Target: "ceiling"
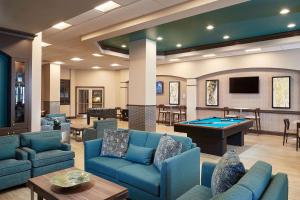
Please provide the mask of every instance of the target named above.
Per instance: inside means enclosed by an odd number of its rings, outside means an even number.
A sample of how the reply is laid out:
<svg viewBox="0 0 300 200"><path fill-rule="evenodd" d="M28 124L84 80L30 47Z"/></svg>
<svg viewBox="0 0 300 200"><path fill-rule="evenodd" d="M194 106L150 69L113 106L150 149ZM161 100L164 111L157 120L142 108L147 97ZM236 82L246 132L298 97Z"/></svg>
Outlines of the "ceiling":
<svg viewBox="0 0 300 200"><path fill-rule="evenodd" d="M163 37L163 40L157 42L157 48L158 54L167 55L178 53L178 49L181 52L190 51L190 48L199 47L203 46L209 49L211 44L228 43L231 41L238 41L247 38L252 38L293 31L294 32L300 30L300 1L292 0L252 0L247 2L209 12L160 25L150 28L132 33L116 37L99 42L102 48L124 53L128 53L129 42L135 40L143 38L148 38L154 40L159 36ZM279 12L282 8L289 8L291 12L286 15L280 15ZM290 23L294 23L299 26L291 29L286 26ZM212 31L205 28L209 25L213 25L215 27ZM226 40L223 39L224 34L230 36L230 38ZM179 43L183 46L179 48L175 45ZM126 47L122 47L122 45L126 45Z"/></svg>
<svg viewBox="0 0 300 200"><path fill-rule="evenodd" d="M106 0L0 0L0 27L35 34L46 29L59 22L71 18L89 10L90 10Z"/></svg>

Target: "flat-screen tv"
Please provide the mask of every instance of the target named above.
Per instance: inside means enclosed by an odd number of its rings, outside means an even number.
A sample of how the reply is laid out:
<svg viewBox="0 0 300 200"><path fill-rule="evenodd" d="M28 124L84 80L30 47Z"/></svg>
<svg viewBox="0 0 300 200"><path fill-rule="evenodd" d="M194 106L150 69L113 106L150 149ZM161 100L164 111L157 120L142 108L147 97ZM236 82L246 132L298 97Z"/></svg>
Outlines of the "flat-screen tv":
<svg viewBox="0 0 300 200"><path fill-rule="evenodd" d="M259 93L259 77L233 77L229 79L230 85L229 87L230 93Z"/></svg>

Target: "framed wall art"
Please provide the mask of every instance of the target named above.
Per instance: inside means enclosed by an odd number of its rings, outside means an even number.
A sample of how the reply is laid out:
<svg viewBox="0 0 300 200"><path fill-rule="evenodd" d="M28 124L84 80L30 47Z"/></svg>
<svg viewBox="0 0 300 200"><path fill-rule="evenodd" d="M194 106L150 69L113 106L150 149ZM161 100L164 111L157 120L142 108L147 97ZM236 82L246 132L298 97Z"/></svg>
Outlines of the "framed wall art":
<svg viewBox="0 0 300 200"><path fill-rule="evenodd" d="M162 81L157 81L156 84L156 94L158 95L162 95L164 91L164 82Z"/></svg>
<svg viewBox="0 0 300 200"><path fill-rule="evenodd" d="M291 77L289 76L281 76L279 77L272 77L272 108L286 109L290 109L291 107L291 98L290 89L291 91L290 85L290 81Z"/></svg>
<svg viewBox="0 0 300 200"><path fill-rule="evenodd" d="M170 81L169 84L169 104L172 105L179 105L180 103L180 82L178 81Z"/></svg>
<svg viewBox="0 0 300 200"><path fill-rule="evenodd" d="M219 80L206 80L206 106L218 106L219 104Z"/></svg>

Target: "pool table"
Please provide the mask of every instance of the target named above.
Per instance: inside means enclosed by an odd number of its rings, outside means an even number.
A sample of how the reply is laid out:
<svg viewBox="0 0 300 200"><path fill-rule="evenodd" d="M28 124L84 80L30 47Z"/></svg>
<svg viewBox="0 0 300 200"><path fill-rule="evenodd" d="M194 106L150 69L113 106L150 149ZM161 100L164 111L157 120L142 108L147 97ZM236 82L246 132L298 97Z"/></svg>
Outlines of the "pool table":
<svg viewBox="0 0 300 200"><path fill-rule="evenodd" d="M179 132L183 132L187 133L187 136L191 138L201 149L201 152L214 155L221 156L227 151L227 144L233 145L244 146L244 134L249 128L253 126L253 121L241 118L235 119L231 118L209 117L211 118L206 118L189 121L182 122L174 124L174 131Z"/></svg>

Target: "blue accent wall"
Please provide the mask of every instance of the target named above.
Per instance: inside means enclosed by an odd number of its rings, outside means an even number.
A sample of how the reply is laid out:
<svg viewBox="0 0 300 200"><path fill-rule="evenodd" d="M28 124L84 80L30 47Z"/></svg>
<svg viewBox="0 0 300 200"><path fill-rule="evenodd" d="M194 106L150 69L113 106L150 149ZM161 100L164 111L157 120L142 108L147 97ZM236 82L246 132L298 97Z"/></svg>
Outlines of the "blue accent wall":
<svg viewBox="0 0 300 200"><path fill-rule="evenodd" d="M0 52L0 127L7 127L9 122L8 110L9 90L8 92L9 82L9 76L10 60L9 56Z"/></svg>

